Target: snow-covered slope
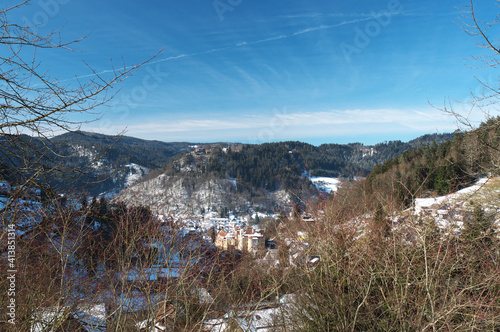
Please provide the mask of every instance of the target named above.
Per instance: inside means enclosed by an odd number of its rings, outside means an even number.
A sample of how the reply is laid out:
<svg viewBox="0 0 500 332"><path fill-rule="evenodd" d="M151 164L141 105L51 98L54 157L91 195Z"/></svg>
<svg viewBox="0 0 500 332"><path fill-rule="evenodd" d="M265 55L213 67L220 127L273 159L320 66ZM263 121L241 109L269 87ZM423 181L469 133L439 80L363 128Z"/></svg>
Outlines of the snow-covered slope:
<svg viewBox="0 0 500 332"><path fill-rule="evenodd" d="M127 168L127 172L125 178L125 187L129 187L139 180L141 177L145 175L150 171L149 168L133 163L131 163L124 166Z"/></svg>
<svg viewBox="0 0 500 332"><path fill-rule="evenodd" d="M237 192L234 179L224 179L212 178L194 181L186 177L178 176L169 176L164 174L150 180L132 186L122 191L116 199L131 205L141 205L150 207L152 211L158 214L180 217L201 215L202 211L219 210L223 207L227 207L231 211L243 212L248 211L275 211L290 207L292 199L286 191L282 190L269 193L264 197L260 196L257 199L248 193Z"/></svg>
<svg viewBox="0 0 500 332"><path fill-rule="evenodd" d="M500 178L482 178L473 185L448 195L429 198L416 198L412 213L435 221L437 227L447 230L448 233L453 233L460 232L463 226L463 221L466 216L470 214L475 206L481 206L487 214L493 218L494 227L500 228Z"/></svg>
<svg viewBox="0 0 500 332"><path fill-rule="evenodd" d="M337 191L341 184L341 182L338 178L324 177L310 177L310 179L316 187L318 190L329 193Z"/></svg>
<svg viewBox="0 0 500 332"><path fill-rule="evenodd" d="M415 201L415 205L414 210L417 215L428 209L434 206L440 206L445 204L449 204L462 201L466 201L469 197L473 197L474 194L479 194L479 192L489 180L488 178L482 178L473 185L469 187L464 188L454 193L449 194L444 196L440 196L428 198L417 198Z"/></svg>

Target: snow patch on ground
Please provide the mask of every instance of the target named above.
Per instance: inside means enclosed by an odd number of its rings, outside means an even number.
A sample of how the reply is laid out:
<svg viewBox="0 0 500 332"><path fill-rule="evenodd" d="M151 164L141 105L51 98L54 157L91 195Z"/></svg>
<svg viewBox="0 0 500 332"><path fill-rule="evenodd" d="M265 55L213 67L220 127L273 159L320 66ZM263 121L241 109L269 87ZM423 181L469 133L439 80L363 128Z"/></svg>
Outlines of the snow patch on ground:
<svg viewBox="0 0 500 332"><path fill-rule="evenodd" d="M428 198L417 198L415 201L415 214L420 214L423 210L431 208L433 206L439 206L445 203L454 201L459 200L465 200L468 198L465 196L470 196L474 194L480 190L487 182L489 178L482 178L473 185L469 187L464 188L454 193L447 195Z"/></svg>
<svg viewBox="0 0 500 332"><path fill-rule="evenodd" d="M237 189L237 180L233 178L229 178L228 181L232 184L235 189Z"/></svg>
<svg viewBox="0 0 500 332"><path fill-rule="evenodd" d="M437 227L445 230L446 234L459 234L463 228L464 220L472 211L476 203L483 208L485 212L489 214L493 222L492 226L500 230L500 220L498 217L500 214L500 207L498 203L498 194L497 190L499 178L491 178L493 179L482 178L473 185L448 195L431 198L419 198L415 200L413 213L415 215L422 216L430 220L434 220ZM411 211L411 208L406 211Z"/></svg>
<svg viewBox="0 0 500 332"><path fill-rule="evenodd" d="M80 145L76 144L71 144L71 146L76 153L79 157L87 157L90 159L95 158L96 152L86 148Z"/></svg>
<svg viewBox="0 0 500 332"><path fill-rule="evenodd" d="M253 202L250 193L238 193L234 179L207 179L203 181L199 181L194 184L182 177L170 176L164 174L153 179L131 186L120 193L116 200L132 205L145 205L150 207L154 213L168 216L183 217L189 218L202 215L203 211L216 211L223 207L229 207L231 211L236 211L240 213L246 213L258 211L270 211L286 208L291 205L291 196L284 190L277 191L269 194L258 202Z"/></svg>
<svg viewBox="0 0 500 332"><path fill-rule="evenodd" d="M310 179L316 187L316 188L321 191L328 192L326 193L336 192L341 185L341 181L337 178L325 177L310 177Z"/></svg>
<svg viewBox="0 0 500 332"><path fill-rule="evenodd" d="M96 170L101 170L108 164L108 160L104 158L96 159L100 155L95 147L96 146L92 146L92 149L86 148L83 146L76 144L72 144L71 146L72 148L75 152L77 156L81 157L85 157L89 160L90 164L90 166Z"/></svg>
<svg viewBox="0 0 500 332"><path fill-rule="evenodd" d="M127 174L125 180L125 187L129 187L139 180L141 177L145 175L150 171L149 168L148 168L134 163L131 163L124 166L129 170L127 170Z"/></svg>
<svg viewBox="0 0 500 332"><path fill-rule="evenodd" d="M271 193L271 198L288 206L291 206L293 201L291 196L289 192L287 190L283 189Z"/></svg>

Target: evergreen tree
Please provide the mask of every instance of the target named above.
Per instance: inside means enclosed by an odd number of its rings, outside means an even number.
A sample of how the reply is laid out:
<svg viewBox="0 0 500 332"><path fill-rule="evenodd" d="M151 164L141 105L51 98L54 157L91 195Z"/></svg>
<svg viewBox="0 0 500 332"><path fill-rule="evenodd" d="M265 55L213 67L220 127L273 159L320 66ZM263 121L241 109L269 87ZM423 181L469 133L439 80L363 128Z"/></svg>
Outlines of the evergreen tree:
<svg viewBox="0 0 500 332"><path fill-rule="evenodd" d="M449 191L449 183L450 179L447 177L446 172L446 168L443 166L438 168L434 182L434 188L438 195L444 195L448 193Z"/></svg>
<svg viewBox="0 0 500 332"><path fill-rule="evenodd" d="M468 240L474 240L478 239L483 236L487 238L490 235L486 233L491 229L491 221L486 215L484 209L480 205L476 205L472 214L470 217L465 219L464 224L463 237Z"/></svg>
<svg viewBox="0 0 500 332"><path fill-rule="evenodd" d="M80 209L81 211L85 211L88 207L88 202L86 197L84 196L83 196L80 201Z"/></svg>
<svg viewBox="0 0 500 332"><path fill-rule="evenodd" d="M383 237L388 237L390 234L391 229L390 222L386 217L386 214L380 202L377 206L374 216L373 223L374 231L379 234Z"/></svg>

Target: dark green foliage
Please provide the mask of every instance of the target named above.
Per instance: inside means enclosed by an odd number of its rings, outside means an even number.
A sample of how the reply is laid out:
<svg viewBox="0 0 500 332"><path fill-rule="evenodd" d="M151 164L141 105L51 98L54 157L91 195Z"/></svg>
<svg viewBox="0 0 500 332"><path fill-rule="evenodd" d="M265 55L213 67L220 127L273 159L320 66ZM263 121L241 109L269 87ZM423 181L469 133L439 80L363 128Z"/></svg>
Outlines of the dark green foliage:
<svg viewBox="0 0 500 332"><path fill-rule="evenodd" d="M472 215L466 217L464 221L463 237L468 240L474 240L478 239L482 236L486 238L489 235L488 232L491 228L492 222L486 215L484 209L479 205L475 205Z"/></svg>
<svg viewBox="0 0 500 332"><path fill-rule="evenodd" d="M242 152L234 152L230 151L224 156L225 162L229 176L237 179L241 189L262 188L269 190L275 190L281 187L289 189L295 189L301 182L301 166L291 153L289 153L289 148L286 143L272 143L274 144L251 145L245 146Z"/></svg>
<svg viewBox="0 0 500 332"><path fill-rule="evenodd" d="M305 192L307 197L315 191L311 184L303 175L304 170L311 176L350 177L368 174L376 165L405 151L430 140L444 141L451 138L451 134L441 135L427 135L410 142L392 141L378 144L374 146L365 146L359 143L345 145L333 144L325 144L318 146L297 142L268 143L259 145L244 145L242 149L230 149L226 152L221 151L221 147L229 147L227 143L207 145L210 152L208 161L200 163L192 154L185 154L167 166L167 163L183 153L191 150L190 143L167 143L156 141L148 141L125 136L116 137L84 132L72 132L55 137L50 140L25 136L7 140L0 138L0 152L3 162L0 168L1 176L12 182L19 182L33 174L39 167L44 169L45 178L36 180L53 187L58 191L86 191L94 196L116 187L129 170L125 165L135 163L156 170L151 172L144 180L153 178L167 171L179 171L182 165L192 165L204 176L231 177L237 179L239 192L247 192L261 189L273 191L282 188L291 190L296 193ZM23 162L30 162L30 168L21 167ZM16 151L22 151L24 156L16 156ZM26 145L32 148L26 150ZM23 173L23 169L30 170Z"/></svg>
<svg viewBox="0 0 500 332"><path fill-rule="evenodd" d="M223 150L223 144L213 144L204 146L203 153L183 155L172 162L164 169L168 175L184 175L184 185L192 188L196 187L196 179L219 178L229 178L236 179L238 193L248 193L253 197L259 196L265 199L266 192L285 189L293 193L296 197L297 202L306 202L312 197L318 194L316 189L309 180L307 175L351 178L358 175L366 175L379 163L384 162L389 158L394 157L418 144L434 139L444 141L453 135L429 135L407 143L394 141L378 144L374 146L365 146L359 143L345 145L333 144L325 144L318 146L293 141L255 145L249 145L229 146ZM395 162L390 158L386 163L380 166L382 171L390 169ZM154 172L148 179L161 174ZM186 173L186 166L193 167Z"/></svg>
<svg viewBox="0 0 500 332"><path fill-rule="evenodd" d="M67 149L71 149L71 145L78 145L90 150L114 163L118 165L123 165L129 163L136 163L149 168L158 168L162 167L169 161L180 153L190 150L189 143L168 143L157 141L152 141L124 136L109 136L101 134L81 132L73 132L54 137L51 142Z"/></svg>
<svg viewBox="0 0 500 332"><path fill-rule="evenodd" d="M31 179L30 187L36 182L39 186L50 186L57 191L72 192L70 191L86 192L96 195L116 187L120 180L128 171L125 165L133 163L150 168L161 168L174 157L183 152L190 150L189 143L167 143L156 141L150 141L124 136L120 137L81 132L71 132L49 139L21 135L17 136L0 136L0 176L12 183L22 183L38 172L41 176ZM95 168L97 161L100 166Z"/></svg>
<svg viewBox="0 0 500 332"><path fill-rule="evenodd" d="M415 197L428 195L433 192L439 195L444 195L471 184L480 168L472 168L468 166L466 160L468 156L463 144L464 136L456 134L454 139L438 145L434 142L405 152L397 157L387 160L382 164L376 166L367 178L368 189L370 193L382 192L404 206L409 206Z"/></svg>
<svg viewBox="0 0 500 332"><path fill-rule="evenodd" d="M221 218L225 218L228 217L228 210L227 206L222 207L220 209L220 213L219 213Z"/></svg>

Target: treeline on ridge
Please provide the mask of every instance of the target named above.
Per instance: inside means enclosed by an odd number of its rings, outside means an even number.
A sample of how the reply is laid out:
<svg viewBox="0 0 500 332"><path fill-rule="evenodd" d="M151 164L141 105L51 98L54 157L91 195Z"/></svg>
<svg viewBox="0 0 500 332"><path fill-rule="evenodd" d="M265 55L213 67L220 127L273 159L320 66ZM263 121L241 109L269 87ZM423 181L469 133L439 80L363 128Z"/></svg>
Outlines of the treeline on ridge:
<svg viewBox="0 0 500 332"><path fill-rule="evenodd" d="M184 176L189 183L194 186L197 179L206 179L210 177L236 179L238 192L273 191L285 188L304 199L317 194L317 191L309 180L307 176L321 176L351 178L369 174L376 165L396 156L417 146L424 145L429 142L445 142L453 138L453 134L435 134L420 137L407 143L399 141L393 141L382 143L372 146L366 146L360 143L354 143L345 145L337 144L325 144L318 146L305 143L292 141L254 145L250 144L243 145L215 144L206 145L202 153L189 153L180 156L161 170L154 171L144 178L144 182L161 174Z"/></svg>
<svg viewBox="0 0 500 332"><path fill-rule="evenodd" d="M493 175L499 172L497 164L500 153L499 149L500 143L500 118L496 117L484 122L474 131L455 134L453 140L438 144L434 142L407 151L396 157L388 159L382 164L376 165L366 180L367 190L371 193L383 194L385 200L390 200L405 207L409 207L414 198L435 195L444 195L470 185L481 175Z"/></svg>

